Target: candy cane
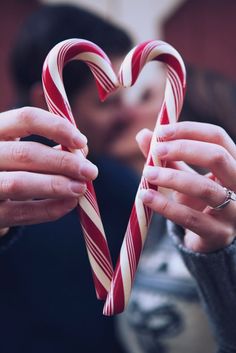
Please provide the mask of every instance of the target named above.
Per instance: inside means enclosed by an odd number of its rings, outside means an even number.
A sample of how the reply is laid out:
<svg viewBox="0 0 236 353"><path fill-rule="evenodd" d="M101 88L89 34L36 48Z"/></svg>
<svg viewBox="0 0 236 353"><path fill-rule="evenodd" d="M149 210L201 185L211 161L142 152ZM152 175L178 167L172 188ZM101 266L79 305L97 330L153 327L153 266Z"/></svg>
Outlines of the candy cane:
<svg viewBox="0 0 236 353"><path fill-rule="evenodd" d="M56 45L50 52L44 62L42 80L46 100L50 111L67 119L76 126L63 84L62 74L64 66L70 61L75 60L79 60L86 63L90 68L95 78L97 84L99 95L102 100L112 91L118 86L118 80L114 73L109 59L101 49L93 43L85 40L76 39L66 40ZM111 279L113 274L113 268L110 253L107 242L96 199L96 197L92 182L87 182L87 189L85 195L79 198L78 211L79 213L87 250L93 276L96 293L99 299L105 299L110 286ZM82 151L71 151L77 153L82 153Z"/></svg>
<svg viewBox="0 0 236 353"><path fill-rule="evenodd" d="M160 165L161 161L158 160L153 151L153 147L156 141L158 128L162 124L172 123L177 121L182 107L184 97L186 82L186 76L185 67L182 59L177 51L167 43L160 41L149 41L139 45L128 53L121 67L120 72L119 79L123 87L129 87L133 85L137 79L143 67L149 62L155 60L163 62L167 65L167 78L164 99L157 120L147 159L146 165ZM122 312L126 306L128 302L136 271L141 253L146 237L152 214L149 208L144 205L138 195L140 189L149 188L158 189L149 184L146 179L142 176L139 186L121 249L120 254L113 277L110 290L105 303L103 313L106 315L111 315Z"/></svg>
<svg viewBox="0 0 236 353"><path fill-rule="evenodd" d="M114 274L111 262L110 255L98 208L92 183L88 183L88 192L79 201L80 215L89 257L93 273L95 286L98 297L106 300L103 313L107 315L112 315L123 311L128 302L134 278L152 214L151 210L143 205L138 195L140 188L155 188L142 177L137 193ZM43 73L43 84L48 105L51 111L68 119L74 124L74 121L67 98L62 81L62 70L66 62L77 59L86 62L91 69L95 77L100 98L104 100L110 92L116 89L119 85L110 65L109 59L99 48L92 43L87 41L74 39L62 42L52 49L45 62ZM166 43L159 41L149 41L139 45L129 52L122 65L119 78L120 86L128 87L133 85L145 64L153 60L157 60L167 64L167 76L164 100L159 114L151 143L146 165L157 165L161 163L153 152L157 131L159 126L177 121L182 107L186 83L184 63L176 50Z"/></svg>

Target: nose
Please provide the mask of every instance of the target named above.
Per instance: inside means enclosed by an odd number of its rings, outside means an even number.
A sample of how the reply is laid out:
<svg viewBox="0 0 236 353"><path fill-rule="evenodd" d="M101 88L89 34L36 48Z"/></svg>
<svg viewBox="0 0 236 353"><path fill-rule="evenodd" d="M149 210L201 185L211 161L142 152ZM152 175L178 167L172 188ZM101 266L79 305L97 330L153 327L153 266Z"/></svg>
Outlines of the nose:
<svg viewBox="0 0 236 353"><path fill-rule="evenodd" d="M119 98L120 102L119 107L121 108L116 111L118 112L119 110L119 120L127 123L131 123L135 121L138 115L139 108L139 104L138 104L130 99L129 100L129 95L128 95L126 90L124 89L121 93Z"/></svg>

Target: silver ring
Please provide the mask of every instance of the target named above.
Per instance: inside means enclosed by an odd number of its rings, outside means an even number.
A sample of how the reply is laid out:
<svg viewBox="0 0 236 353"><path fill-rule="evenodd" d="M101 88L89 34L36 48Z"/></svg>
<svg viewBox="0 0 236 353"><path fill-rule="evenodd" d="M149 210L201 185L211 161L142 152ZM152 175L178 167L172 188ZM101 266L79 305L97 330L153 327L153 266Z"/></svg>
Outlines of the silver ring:
<svg viewBox="0 0 236 353"><path fill-rule="evenodd" d="M226 196L224 201L222 203L215 207L210 207L211 209L216 210L220 210L226 207L230 202L231 201L236 201L236 193L233 191L224 187L225 193L226 191Z"/></svg>

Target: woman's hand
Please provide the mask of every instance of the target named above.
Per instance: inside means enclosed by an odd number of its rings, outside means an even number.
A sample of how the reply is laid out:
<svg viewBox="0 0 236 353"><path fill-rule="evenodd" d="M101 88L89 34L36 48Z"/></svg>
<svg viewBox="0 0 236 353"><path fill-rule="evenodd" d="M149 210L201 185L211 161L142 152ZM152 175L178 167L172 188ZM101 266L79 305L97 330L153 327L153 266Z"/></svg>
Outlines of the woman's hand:
<svg viewBox="0 0 236 353"><path fill-rule="evenodd" d="M222 128L208 124L192 122L181 122L175 124L162 126L158 136L164 141L156 143L155 152L160 159L167 163L167 168L159 167L145 167L144 175L150 183L173 190L171 199L157 191L149 190L141 191L140 196L145 204L165 217L185 228L185 246L194 251L203 252L214 251L231 243L236 236L236 202L230 201L224 208L217 210L213 209L226 200L226 188L236 192L236 145ZM152 132L143 129L137 136L137 140L142 151L146 156L148 151ZM186 164L194 165L198 169L209 170L212 174L201 175Z"/></svg>
<svg viewBox="0 0 236 353"><path fill-rule="evenodd" d="M87 139L67 120L40 109L27 107L6 112L0 114L0 219L0 228L18 225L38 223L54 220L64 215L76 206L79 197L85 193L86 188L85 181L94 179L97 175L97 168L80 153L72 153L56 149L34 142L19 141L19 138L34 134L46 137L70 149L86 149Z"/></svg>

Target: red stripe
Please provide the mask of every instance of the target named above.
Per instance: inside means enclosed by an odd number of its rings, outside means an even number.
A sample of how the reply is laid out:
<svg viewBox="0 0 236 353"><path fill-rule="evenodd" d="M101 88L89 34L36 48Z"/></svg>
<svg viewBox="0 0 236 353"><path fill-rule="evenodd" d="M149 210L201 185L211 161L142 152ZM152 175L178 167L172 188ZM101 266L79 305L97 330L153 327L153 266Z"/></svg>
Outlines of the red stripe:
<svg viewBox="0 0 236 353"><path fill-rule="evenodd" d="M91 236L91 237L94 241L99 247L104 254L108 261L109 261L111 265L112 263L110 252L108 248L107 243L99 230L93 222L84 211L79 205L77 208L81 222L86 230Z"/></svg>
<svg viewBox="0 0 236 353"><path fill-rule="evenodd" d="M64 101L61 94L56 85L55 85L50 73L48 66L47 66L45 70L43 72L43 83L46 88L47 93L50 98L58 108L63 114L64 115L59 114L63 117L65 117L70 121L71 121L67 106Z"/></svg>
<svg viewBox="0 0 236 353"><path fill-rule="evenodd" d="M124 299L124 292L123 283L120 264L120 256L117 262L117 265L116 269L115 274L113 277L112 287L113 289L113 296L108 296L106 302L104 309L103 314L109 316L114 314L115 313L121 313L124 309L125 304Z"/></svg>
<svg viewBox="0 0 236 353"><path fill-rule="evenodd" d="M110 280L112 279L113 271L113 269L110 264L105 255L104 255L99 246L98 248L100 251L97 250L96 245L98 244L94 244L93 238L91 238L84 228L83 230L85 237L86 244L87 244L91 254L97 262L107 276Z"/></svg>
<svg viewBox="0 0 236 353"><path fill-rule="evenodd" d="M92 274L95 287L96 294L97 298L101 300L105 300L107 296L107 291L98 279L95 273L92 270Z"/></svg>
<svg viewBox="0 0 236 353"><path fill-rule="evenodd" d="M138 77L141 67L141 62L142 54L145 48L151 41L147 41L137 46L133 53L132 60L132 83L133 85L136 81Z"/></svg>
<svg viewBox="0 0 236 353"><path fill-rule="evenodd" d="M162 117L161 115L160 120L161 124L169 124L169 118L168 113L166 108L166 104L165 102L163 108L162 113Z"/></svg>
<svg viewBox="0 0 236 353"><path fill-rule="evenodd" d="M173 55L167 54L161 54L156 58L156 60L163 62L168 65L169 65L175 70L177 74L180 79L182 85L185 90L185 79L181 64L180 63Z"/></svg>
<svg viewBox="0 0 236 353"><path fill-rule="evenodd" d="M82 53L88 52L96 54L100 56L109 62L111 62L110 61L106 54L96 45L90 42L86 42L84 41L80 42L72 41L68 44L70 44L70 47L68 47L65 57L65 62L67 62L70 60L71 60L76 56Z"/></svg>

